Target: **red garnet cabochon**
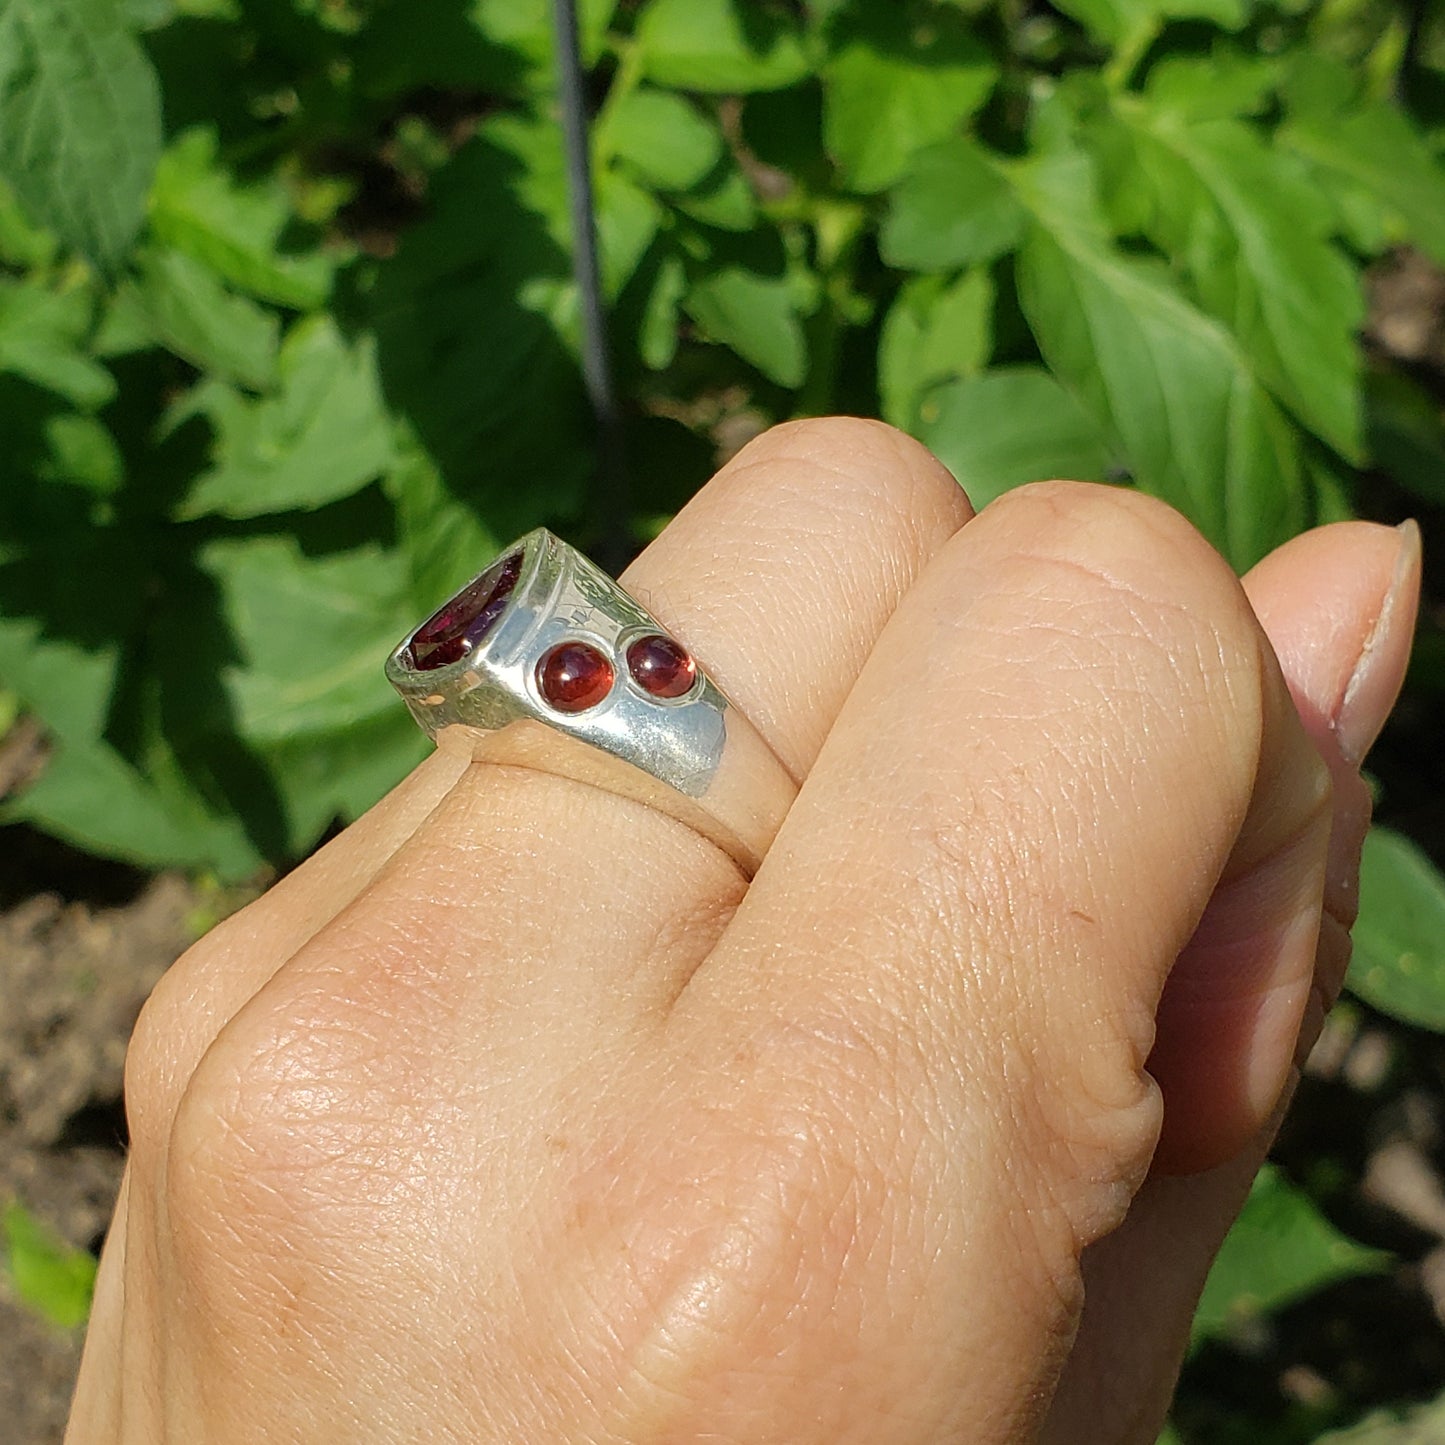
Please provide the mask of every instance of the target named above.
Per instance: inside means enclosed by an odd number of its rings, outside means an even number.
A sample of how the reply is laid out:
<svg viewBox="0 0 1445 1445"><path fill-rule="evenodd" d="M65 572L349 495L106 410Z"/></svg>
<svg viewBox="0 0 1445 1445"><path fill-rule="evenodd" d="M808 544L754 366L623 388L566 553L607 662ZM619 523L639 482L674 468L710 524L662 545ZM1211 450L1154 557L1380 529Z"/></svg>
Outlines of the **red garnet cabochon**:
<svg viewBox="0 0 1445 1445"><path fill-rule="evenodd" d="M626 656L629 673L640 688L655 697L671 699L683 696L693 687L696 676L696 665L687 651L669 637L659 634L648 634L636 639L628 646Z"/></svg>
<svg viewBox="0 0 1445 1445"><path fill-rule="evenodd" d="M520 576L523 552L515 551L498 560L445 604L413 634L410 646L410 663L416 671L434 670L459 660L486 636L499 619Z"/></svg>
<svg viewBox="0 0 1445 1445"><path fill-rule="evenodd" d="M604 700L611 690L615 675L612 663L601 651L585 642L575 640L561 643L551 648L538 663L536 678L539 692L548 705L561 713L576 713L592 708Z"/></svg>

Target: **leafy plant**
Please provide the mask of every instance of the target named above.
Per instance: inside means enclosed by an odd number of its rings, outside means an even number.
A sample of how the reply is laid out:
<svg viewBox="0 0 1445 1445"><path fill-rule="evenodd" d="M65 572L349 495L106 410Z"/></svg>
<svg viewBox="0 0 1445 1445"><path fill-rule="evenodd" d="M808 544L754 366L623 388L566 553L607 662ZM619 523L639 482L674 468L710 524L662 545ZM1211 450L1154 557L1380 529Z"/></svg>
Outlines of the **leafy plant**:
<svg viewBox="0 0 1445 1445"><path fill-rule="evenodd" d="M49 765L6 812L105 855L206 871L223 885L303 854L333 821L355 816L419 757L423 744L382 680L378 661L404 631L514 534L543 521L587 543L616 530L593 503L594 425L585 405L547 0L0 0L0 634L0 688L47 729ZM1439 409L1413 376L1368 362L1359 344L1366 266L1401 244L1445 262L1445 17L1380 0L584 0L581 31L594 94L595 198L636 535L655 529L711 470L718 422L845 410L884 416L932 445L980 504L1020 482L1061 474L1138 486L1182 508L1240 569L1306 525L1352 514L1365 481L1383 471L1427 508L1443 501ZM1440 876L1410 845L1381 833L1369 848L1356 989L1373 1004L1433 1029L1445 1025ZM1298 1280L1317 1284L1338 1247L1309 1224ZM1271 1252L1244 1235L1220 1267L1247 1273ZM1277 1178L1246 1214L1298 1210ZM1445 652L1428 632L1422 686L1439 689Z"/></svg>
<svg viewBox="0 0 1445 1445"><path fill-rule="evenodd" d="M16 1201L9 1202L3 1214L7 1269L17 1298L47 1320L60 1328L73 1328L85 1322L89 1309L98 1263L88 1252L71 1249Z"/></svg>

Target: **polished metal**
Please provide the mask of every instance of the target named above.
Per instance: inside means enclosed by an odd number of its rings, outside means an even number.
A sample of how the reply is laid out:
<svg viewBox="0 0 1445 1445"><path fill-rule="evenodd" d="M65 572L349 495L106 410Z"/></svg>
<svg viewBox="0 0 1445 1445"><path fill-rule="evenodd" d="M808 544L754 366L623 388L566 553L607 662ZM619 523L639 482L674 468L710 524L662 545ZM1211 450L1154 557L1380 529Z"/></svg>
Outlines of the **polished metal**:
<svg viewBox="0 0 1445 1445"><path fill-rule="evenodd" d="M393 649L385 673L421 727L442 745L453 732L479 758L550 771L636 799L679 818L723 847L752 875L796 793L796 784L755 730L700 666L692 689L677 699L661 699L642 690L628 674L627 646L641 635L671 633L585 556L540 527L500 555L522 550L521 573L500 617L466 655L440 668L419 671L410 665L411 634ZM538 688L537 662L559 643L576 640L591 644L611 660L617 677L605 700L580 713L562 713L550 706Z"/></svg>

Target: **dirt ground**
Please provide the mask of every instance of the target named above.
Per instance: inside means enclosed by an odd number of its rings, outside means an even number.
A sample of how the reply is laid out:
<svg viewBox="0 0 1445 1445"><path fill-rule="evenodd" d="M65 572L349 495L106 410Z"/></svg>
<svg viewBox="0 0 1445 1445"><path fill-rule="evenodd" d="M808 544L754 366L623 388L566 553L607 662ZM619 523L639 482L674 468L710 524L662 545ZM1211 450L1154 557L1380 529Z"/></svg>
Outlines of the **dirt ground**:
<svg viewBox="0 0 1445 1445"><path fill-rule="evenodd" d="M0 830L0 1045L0 1201L15 1198L75 1247L98 1248L112 1209L123 1163L124 1115L120 1100L125 1044L141 1005L163 971L187 945L196 904L191 886L177 874L148 878L74 854L19 827ZM19 1305L9 1293L8 1276L0 1272L0 1437L10 1445L48 1445L60 1439L79 1356L79 1333L58 1330Z"/></svg>

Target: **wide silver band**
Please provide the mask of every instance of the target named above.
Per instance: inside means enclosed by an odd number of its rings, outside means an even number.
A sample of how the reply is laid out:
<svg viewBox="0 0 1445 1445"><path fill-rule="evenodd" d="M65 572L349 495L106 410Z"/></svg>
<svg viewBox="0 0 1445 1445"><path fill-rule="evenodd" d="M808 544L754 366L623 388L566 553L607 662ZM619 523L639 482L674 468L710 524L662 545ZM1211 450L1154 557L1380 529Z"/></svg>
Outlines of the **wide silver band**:
<svg viewBox="0 0 1445 1445"><path fill-rule="evenodd" d="M640 638L671 634L600 568L545 529L536 529L501 555L521 554L515 584L485 633L460 656L440 666L419 667L412 643L423 630L418 627L394 649L386 664L386 674L421 727L441 744L454 740L481 759L548 771L634 799L674 816L724 848L750 877L756 870L797 792L794 781L750 723L700 668L683 696L662 698L647 691L629 671L628 646ZM584 642L611 662L615 679L600 703L567 713L550 704L538 671L544 658L563 643Z"/></svg>

